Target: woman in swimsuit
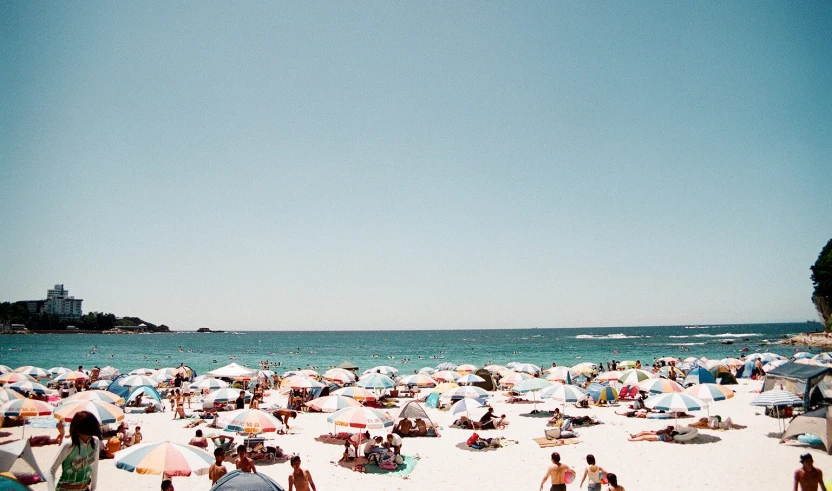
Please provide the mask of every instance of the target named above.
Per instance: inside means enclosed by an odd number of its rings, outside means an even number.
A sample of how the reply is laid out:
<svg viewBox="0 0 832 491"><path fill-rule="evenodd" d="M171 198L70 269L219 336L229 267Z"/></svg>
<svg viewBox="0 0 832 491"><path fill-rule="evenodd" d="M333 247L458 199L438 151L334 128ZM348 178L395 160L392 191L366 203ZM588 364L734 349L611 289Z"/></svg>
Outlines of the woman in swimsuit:
<svg viewBox="0 0 832 491"><path fill-rule="evenodd" d="M300 468L301 460L298 455L292 457L290 461L293 471L288 480L288 491L293 491L293 489L300 491L310 491L308 490L316 491L316 487L309 471L305 471Z"/></svg>

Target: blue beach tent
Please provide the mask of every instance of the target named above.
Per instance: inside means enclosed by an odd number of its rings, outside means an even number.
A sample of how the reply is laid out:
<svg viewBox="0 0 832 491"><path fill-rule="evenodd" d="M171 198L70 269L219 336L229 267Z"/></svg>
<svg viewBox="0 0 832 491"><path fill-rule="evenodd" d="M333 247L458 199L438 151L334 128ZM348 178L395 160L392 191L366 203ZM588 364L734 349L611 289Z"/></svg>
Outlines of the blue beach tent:
<svg viewBox="0 0 832 491"><path fill-rule="evenodd" d="M244 473L239 470L234 470L219 479L209 491L286 491L279 484L269 477L261 473Z"/></svg>
<svg viewBox="0 0 832 491"><path fill-rule="evenodd" d="M705 367L696 367L690 371L684 380L683 385L686 386L690 384L717 383L714 377Z"/></svg>
<svg viewBox="0 0 832 491"><path fill-rule="evenodd" d="M128 376L126 375L120 375L113 380L108 387L107 390L125 399L126 400L131 390L127 387L120 385L119 381Z"/></svg>
<svg viewBox="0 0 832 491"><path fill-rule="evenodd" d="M432 393L426 398L425 402L425 406L435 408L439 407L438 406L438 405L440 394L436 393Z"/></svg>
<svg viewBox="0 0 832 491"><path fill-rule="evenodd" d="M155 401L155 406L159 409L163 409L162 400L161 396L156 389L150 386L138 386L133 389L125 400L125 404L128 404L141 394L145 397L149 397Z"/></svg>

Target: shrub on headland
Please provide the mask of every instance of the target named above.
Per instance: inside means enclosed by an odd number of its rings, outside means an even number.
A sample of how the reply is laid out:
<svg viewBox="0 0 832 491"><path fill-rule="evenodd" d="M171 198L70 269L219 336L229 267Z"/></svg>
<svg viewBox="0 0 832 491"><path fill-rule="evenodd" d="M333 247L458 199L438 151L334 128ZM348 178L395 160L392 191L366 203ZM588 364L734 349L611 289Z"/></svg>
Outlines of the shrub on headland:
<svg viewBox="0 0 832 491"><path fill-rule="evenodd" d="M826 331L832 331L832 239L830 239L820 253L817 260L814 265L810 268L812 272L811 277L814 287L814 291L812 299L817 310L823 321Z"/></svg>

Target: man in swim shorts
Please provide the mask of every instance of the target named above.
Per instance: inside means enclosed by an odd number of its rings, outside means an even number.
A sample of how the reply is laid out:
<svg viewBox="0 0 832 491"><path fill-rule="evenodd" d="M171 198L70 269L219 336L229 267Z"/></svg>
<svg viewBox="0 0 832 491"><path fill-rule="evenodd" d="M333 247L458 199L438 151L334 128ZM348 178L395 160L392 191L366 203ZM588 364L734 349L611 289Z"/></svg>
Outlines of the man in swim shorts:
<svg viewBox="0 0 832 491"><path fill-rule="evenodd" d="M550 491L566 491L566 472L571 471L574 475L575 471L571 467L560 463L560 456L558 452L553 452L551 458L553 465L549 467L540 484L540 490L542 491L546 481L550 479L551 483Z"/></svg>

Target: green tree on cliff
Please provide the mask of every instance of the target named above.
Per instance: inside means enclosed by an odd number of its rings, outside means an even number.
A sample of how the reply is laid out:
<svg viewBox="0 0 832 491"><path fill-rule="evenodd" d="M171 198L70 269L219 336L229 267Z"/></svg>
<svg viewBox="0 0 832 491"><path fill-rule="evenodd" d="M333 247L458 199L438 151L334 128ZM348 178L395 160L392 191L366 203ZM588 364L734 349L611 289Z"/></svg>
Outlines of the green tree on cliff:
<svg viewBox="0 0 832 491"><path fill-rule="evenodd" d="M810 268L812 272L811 278L814 285L814 289L813 300L817 309L824 321L825 327L827 331L832 331L832 239L830 239L822 250L815 264Z"/></svg>

